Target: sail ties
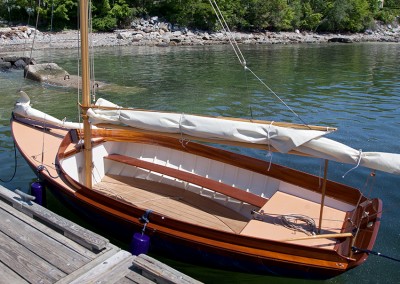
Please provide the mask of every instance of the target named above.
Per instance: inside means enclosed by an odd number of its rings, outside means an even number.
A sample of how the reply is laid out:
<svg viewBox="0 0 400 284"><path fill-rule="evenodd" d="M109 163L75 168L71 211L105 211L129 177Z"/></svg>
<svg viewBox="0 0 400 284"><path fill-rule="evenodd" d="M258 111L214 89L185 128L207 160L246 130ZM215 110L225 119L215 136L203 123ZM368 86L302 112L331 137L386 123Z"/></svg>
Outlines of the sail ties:
<svg viewBox="0 0 400 284"><path fill-rule="evenodd" d="M271 122L268 127L267 130L268 149L268 151L266 155L267 158L271 158L269 159L269 163L267 171L271 171L270 170L272 163L273 152L271 151L270 134L270 129L272 126L274 122L275 121L271 121Z"/></svg>
<svg viewBox="0 0 400 284"><path fill-rule="evenodd" d="M359 149L359 155L358 157L356 166L347 171L342 177L343 178L345 178L346 175L352 171L358 168L360 164L362 157L362 149Z"/></svg>
<svg viewBox="0 0 400 284"><path fill-rule="evenodd" d="M181 113L179 121L179 127L180 137L179 141L182 146L183 147L185 148L186 146L190 141L182 136L184 135L182 127L182 122L184 118L184 113Z"/></svg>

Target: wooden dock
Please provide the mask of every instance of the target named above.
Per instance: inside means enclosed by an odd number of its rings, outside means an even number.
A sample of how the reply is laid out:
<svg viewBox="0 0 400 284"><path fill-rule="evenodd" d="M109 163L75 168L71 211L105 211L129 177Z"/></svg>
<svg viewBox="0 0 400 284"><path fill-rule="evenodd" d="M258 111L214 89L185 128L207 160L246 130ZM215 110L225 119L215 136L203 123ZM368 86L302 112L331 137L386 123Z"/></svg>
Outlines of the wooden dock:
<svg viewBox="0 0 400 284"><path fill-rule="evenodd" d="M12 191L0 186L0 283L122 283L183 283L192 284L200 282L171 268L164 264L146 255L134 256L112 244L106 239L54 213L39 205L28 200L24 202L23 197Z"/></svg>

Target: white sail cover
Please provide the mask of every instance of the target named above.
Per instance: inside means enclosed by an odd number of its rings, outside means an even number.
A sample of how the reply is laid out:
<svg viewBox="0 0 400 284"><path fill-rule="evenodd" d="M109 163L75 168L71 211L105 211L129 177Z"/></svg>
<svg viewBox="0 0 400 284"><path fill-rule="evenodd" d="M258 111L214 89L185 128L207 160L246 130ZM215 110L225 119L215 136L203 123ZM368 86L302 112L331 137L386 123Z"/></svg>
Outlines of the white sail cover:
<svg viewBox="0 0 400 284"><path fill-rule="evenodd" d="M91 123L95 124L104 123L113 123L121 124L145 130L169 133L184 134L196 137L218 140L225 140L268 145L269 144L280 152L285 153L309 141L320 137L330 132L328 129L324 131L297 129L274 126L273 123L269 124L255 123L250 122L184 114L160 112L156 112L141 110L120 110L89 109L87 113L90 118ZM100 99L95 103L98 106L118 108L118 106L104 99Z"/></svg>
<svg viewBox="0 0 400 284"><path fill-rule="evenodd" d="M62 120L56 118L41 111L35 109L30 106L30 99L26 93L22 91L19 92L20 97L17 101L13 109L13 113L26 118L32 119L41 123L45 123L46 124L68 129L82 129L82 123L69 122Z"/></svg>
<svg viewBox="0 0 400 284"><path fill-rule="evenodd" d="M259 123L200 116L172 113L119 109L115 110L93 109L87 111L92 124L109 123L127 125L135 128L159 132L185 134L196 137L209 139L234 141L270 145L283 154L293 150L319 158L350 164L358 165L395 174L400 174L400 154L376 152L363 152L322 136L332 132L328 129L324 131L302 129L295 129ZM95 105L118 108L119 106L100 98Z"/></svg>
<svg viewBox="0 0 400 284"><path fill-rule="evenodd" d="M159 132L185 134L196 137L219 140L224 140L269 145L282 153L286 153L292 150L319 158L350 164L363 166L368 168L400 175L400 154L377 152L365 152L354 149L346 145L322 136L331 132L329 129L323 131L287 128L266 124L242 121L182 114L157 112L138 110L112 110L88 109L88 114L93 124L108 123L127 125L135 128ZM13 113L24 117L55 126L70 129L81 129L83 124L63 121L31 107L29 97L21 91L21 97L15 105ZM95 105L119 108L119 106L100 98Z"/></svg>

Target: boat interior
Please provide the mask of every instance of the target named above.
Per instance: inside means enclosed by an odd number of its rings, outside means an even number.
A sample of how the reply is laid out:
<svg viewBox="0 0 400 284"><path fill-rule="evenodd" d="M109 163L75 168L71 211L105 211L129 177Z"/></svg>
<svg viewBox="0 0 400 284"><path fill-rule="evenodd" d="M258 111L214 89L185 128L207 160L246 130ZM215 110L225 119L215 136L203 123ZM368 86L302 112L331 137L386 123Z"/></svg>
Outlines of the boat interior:
<svg viewBox="0 0 400 284"><path fill-rule="evenodd" d="M342 241L335 238L303 238L312 234L309 222L296 221L303 230L295 230L283 223L282 216L304 216L318 224L321 207L321 194L265 175L232 165L182 151L152 144L105 141L96 145L93 149L94 170L93 175L93 189L100 193L116 200L136 206L145 210L149 209L171 218L214 229L261 239L281 241L286 240L297 244L328 249L333 249ZM355 209L354 205L326 196L320 234L338 234L344 231L349 213ZM83 180L82 168L78 166L83 160L82 151L72 155L67 156L61 162L63 169L79 183ZM213 180L208 185L205 180Z"/></svg>

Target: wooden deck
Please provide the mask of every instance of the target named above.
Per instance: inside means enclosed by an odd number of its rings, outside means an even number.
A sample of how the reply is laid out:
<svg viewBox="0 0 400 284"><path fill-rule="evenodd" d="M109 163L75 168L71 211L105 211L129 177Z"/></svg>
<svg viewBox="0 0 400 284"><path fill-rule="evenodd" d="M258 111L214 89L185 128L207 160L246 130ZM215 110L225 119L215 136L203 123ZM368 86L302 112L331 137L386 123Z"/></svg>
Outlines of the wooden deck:
<svg viewBox="0 0 400 284"><path fill-rule="evenodd" d="M149 209L172 218L199 225L225 231L239 233L245 227L249 220L235 211L225 207L209 198L196 194L184 189L166 185L160 186L160 184L155 182L127 177L111 175L106 175L100 183L94 185L94 189L104 194L127 203L133 204L144 209Z"/></svg>
<svg viewBox="0 0 400 284"><path fill-rule="evenodd" d="M22 201L19 195L5 188L0 185L0 283L145 283L201 283L145 255L135 256L113 245L106 239L77 225L66 219L34 203Z"/></svg>
<svg viewBox="0 0 400 284"><path fill-rule="evenodd" d="M307 237L303 232L294 231L281 225L281 221L276 217L282 215L298 214L307 216L313 219L318 225L320 209L320 204L315 202L310 201L278 191L275 193L261 210L265 214L264 221L255 220L251 220L241 233L243 235L260 237L279 241ZM325 205L321 231L322 234L339 234L345 221L346 212L326 206ZM333 250L338 240L329 238L321 238L315 239L311 238L306 240L291 241L293 243L316 247L321 247Z"/></svg>

